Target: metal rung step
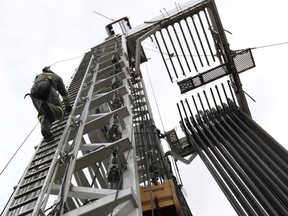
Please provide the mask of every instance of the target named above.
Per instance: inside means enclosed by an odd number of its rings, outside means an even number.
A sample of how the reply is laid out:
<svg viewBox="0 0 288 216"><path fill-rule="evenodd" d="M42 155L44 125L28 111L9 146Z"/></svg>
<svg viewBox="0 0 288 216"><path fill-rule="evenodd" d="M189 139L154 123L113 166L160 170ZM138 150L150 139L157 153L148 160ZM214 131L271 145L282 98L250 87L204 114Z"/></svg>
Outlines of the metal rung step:
<svg viewBox="0 0 288 216"><path fill-rule="evenodd" d="M78 94L78 92L76 96L75 94L75 97L71 98L70 101L71 104L75 104L74 103L76 99Z"/></svg>
<svg viewBox="0 0 288 216"><path fill-rule="evenodd" d="M148 110L139 110L141 111L137 110L133 110L133 114L136 115L140 115L149 113L148 112Z"/></svg>
<svg viewBox="0 0 288 216"><path fill-rule="evenodd" d="M114 49L115 50L111 50L104 52L106 53L103 53L101 57L101 61L107 61L112 60L112 56L113 56L116 50Z"/></svg>
<svg viewBox="0 0 288 216"><path fill-rule="evenodd" d="M79 82L75 81L72 83L71 84L68 90L68 93L71 89L80 88L82 81L82 80L77 81Z"/></svg>
<svg viewBox="0 0 288 216"><path fill-rule="evenodd" d="M70 104L73 106L75 100L76 100L78 93L79 90L76 91L78 92L72 93L72 96L70 96ZM70 95L71 95L71 94L70 93Z"/></svg>
<svg viewBox="0 0 288 216"><path fill-rule="evenodd" d="M70 97L70 101L75 98L76 98L78 93L79 89L75 87L75 89L72 89L68 90L68 93Z"/></svg>
<svg viewBox="0 0 288 216"><path fill-rule="evenodd" d="M131 88L131 92L132 96L139 95L139 92L141 94L145 94L143 92L143 88L142 87L138 88L139 87L135 88Z"/></svg>
<svg viewBox="0 0 288 216"><path fill-rule="evenodd" d="M49 150L52 150L54 147L56 149L58 145L58 143L51 145L50 143L49 147L43 150L39 150L36 154L36 156L44 153Z"/></svg>
<svg viewBox="0 0 288 216"><path fill-rule="evenodd" d="M144 112L143 114L133 115L133 121L135 119L142 118L145 114Z"/></svg>
<svg viewBox="0 0 288 216"><path fill-rule="evenodd" d="M37 197L34 197L24 201L25 202L22 202L10 207L9 210L11 211L23 206L33 202L37 200L38 199L38 195Z"/></svg>
<svg viewBox="0 0 288 216"><path fill-rule="evenodd" d="M134 93L139 92L143 90L143 88L139 88L133 87L131 89L132 96L133 94Z"/></svg>
<svg viewBox="0 0 288 216"><path fill-rule="evenodd" d="M53 134L54 137L59 131L62 132L63 132L64 129L66 125L63 125L63 127L59 127L51 128L51 131Z"/></svg>
<svg viewBox="0 0 288 216"><path fill-rule="evenodd" d="M117 42L115 38L111 40L106 42L107 43L102 44L96 47L100 49L104 49L107 48L105 49L111 48L115 49L115 45L117 45Z"/></svg>
<svg viewBox="0 0 288 216"><path fill-rule="evenodd" d="M72 92L80 89L82 82L81 80L81 82L77 82L76 84L76 82L72 84L71 83L71 87L68 89L68 93L72 93ZM83 80L83 77L79 78Z"/></svg>
<svg viewBox="0 0 288 216"><path fill-rule="evenodd" d="M49 170L50 167L45 167L41 169L40 169L25 176L24 178L27 179L34 176L46 171Z"/></svg>
<svg viewBox="0 0 288 216"><path fill-rule="evenodd" d="M54 130L50 131L53 133L53 136L52 136L54 140L60 140L63 133L63 130L57 130L53 131ZM52 142L49 144L54 144L57 142Z"/></svg>
<svg viewBox="0 0 288 216"><path fill-rule="evenodd" d="M33 208L31 209L30 209L26 211L22 212L19 214L16 215L18 216L22 216L30 214L33 212L34 208Z"/></svg>
<svg viewBox="0 0 288 216"><path fill-rule="evenodd" d="M114 65L117 65L115 64L113 65L110 64L112 63L107 61L102 63L101 63L99 67L98 74L99 78L102 79L100 78L105 78L109 77L109 73L106 73L110 70L113 69ZM120 64L120 66L121 68L125 66L124 63L120 62L116 64L118 64ZM119 74L122 70L118 72Z"/></svg>
<svg viewBox="0 0 288 216"><path fill-rule="evenodd" d="M77 74L79 73L77 73L72 82L70 85L69 89L73 87L75 84L80 83L81 83L82 80L79 78L84 78L82 77L86 74L84 72L82 73Z"/></svg>
<svg viewBox="0 0 288 216"><path fill-rule="evenodd" d="M20 194L17 194L14 198L15 200L27 195L33 193L34 192L42 189L43 185L38 185L40 186L35 187L24 192Z"/></svg>
<svg viewBox="0 0 288 216"><path fill-rule="evenodd" d="M68 116L65 112L64 118L60 121L55 121L53 124L53 126L62 125L64 123L66 123L69 116L69 113Z"/></svg>
<svg viewBox="0 0 288 216"><path fill-rule="evenodd" d="M53 156L51 158L51 155L54 155L56 151L56 149L53 151L48 152L50 153L44 154L42 156L36 157L32 160L32 163L35 163L41 160L47 159L45 160L47 160L52 158Z"/></svg>
<svg viewBox="0 0 288 216"><path fill-rule="evenodd" d="M71 93L69 93L70 97L70 104L72 100L73 102L77 97L79 89L74 89L76 90L70 90Z"/></svg>
<svg viewBox="0 0 288 216"><path fill-rule="evenodd" d="M56 129L56 128L59 129L64 129L67 121L67 117L66 119L64 119L60 122L56 123L52 125L51 130Z"/></svg>
<svg viewBox="0 0 288 216"><path fill-rule="evenodd" d="M80 76L82 77L78 76L80 77L76 79L80 79L81 81L71 83L71 85L69 89L68 88L68 93L70 93L70 92L81 88L79 87L81 86L84 75Z"/></svg>
<svg viewBox="0 0 288 216"><path fill-rule="evenodd" d="M78 94L78 91L80 90L75 90L75 92L71 93L69 93L70 97L70 104L73 104Z"/></svg>
<svg viewBox="0 0 288 216"><path fill-rule="evenodd" d="M115 50L115 47L116 41L109 41L109 42L100 46L99 46L95 49L93 49L93 52L97 55L98 53L98 55L100 54L101 55L106 52L109 52L111 50Z"/></svg>
<svg viewBox="0 0 288 216"><path fill-rule="evenodd" d="M132 109L136 109L143 106L147 105L147 103L145 102L135 102L134 104L136 105L132 107Z"/></svg>
<svg viewBox="0 0 288 216"><path fill-rule="evenodd" d="M72 99L70 101L71 106L73 106L76 100L77 96ZM70 116L70 112L67 116L69 117ZM78 93L77 94L78 96Z"/></svg>
<svg viewBox="0 0 288 216"><path fill-rule="evenodd" d="M55 142L55 138L52 140L47 141L43 139L42 143L51 144ZM53 137L54 137L54 136L53 135Z"/></svg>
<svg viewBox="0 0 288 216"><path fill-rule="evenodd" d="M133 97L135 101L134 100L134 104L137 103L137 100L145 98L146 97L142 94L138 95L132 95L132 97Z"/></svg>
<svg viewBox="0 0 288 216"><path fill-rule="evenodd" d="M109 55L111 55L112 56L115 52L117 49L115 49L115 46L110 46L112 47L106 47L106 50L102 52L102 54L100 58L108 58L106 57L108 56L109 59L110 56L107 55Z"/></svg>
<svg viewBox="0 0 288 216"><path fill-rule="evenodd" d="M53 158L51 158L42 162L32 166L28 168L28 170L32 170L44 165L48 165L52 162Z"/></svg>
<svg viewBox="0 0 288 216"><path fill-rule="evenodd" d="M68 89L68 93L72 93L72 91L75 91L80 89L82 82L78 82L77 84L76 82L72 84L72 86Z"/></svg>
<svg viewBox="0 0 288 216"><path fill-rule="evenodd" d="M86 71L85 71L90 60L92 56L91 52L89 56L87 55L86 61L81 62L85 64L80 64L78 68L78 71L73 78L73 82L71 83L76 83L82 81L80 80L79 79L84 76Z"/></svg>
<svg viewBox="0 0 288 216"><path fill-rule="evenodd" d="M39 150L51 145L54 145L56 142L58 146L58 143L57 143L60 139L61 138L57 138L53 140L52 140L49 142L43 141L40 147L39 146Z"/></svg>
<svg viewBox="0 0 288 216"><path fill-rule="evenodd" d="M143 120L139 120L133 119L133 124L142 124L143 122Z"/></svg>
<svg viewBox="0 0 288 216"><path fill-rule="evenodd" d="M47 177L46 176L45 174L44 176L42 176L38 178L32 180L19 186L20 189L22 189L28 186L37 182L39 182Z"/></svg>
<svg viewBox="0 0 288 216"><path fill-rule="evenodd" d="M56 133L63 132L64 129L66 125L66 123L64 124L59 127L52 127L51 130L52 134L53 132L53 137L54 137L58 134Z"/></svg>

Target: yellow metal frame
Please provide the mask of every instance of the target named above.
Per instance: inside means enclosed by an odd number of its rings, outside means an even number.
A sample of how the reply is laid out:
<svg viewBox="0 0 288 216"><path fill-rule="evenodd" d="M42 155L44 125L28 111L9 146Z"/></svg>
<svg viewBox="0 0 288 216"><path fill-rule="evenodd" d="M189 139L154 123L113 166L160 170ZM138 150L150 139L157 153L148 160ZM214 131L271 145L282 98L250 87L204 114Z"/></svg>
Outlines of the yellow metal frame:
<svg viewBox="0 0 288 216"><path fill-rule="evenodd" d="M154 185L150 187L144 187L140 188L141 196L141 200L143 212L148 211L153 209L162 211L160 210L163 208L168 207L175 206L176 214L176 215L180 215L180 208L179 203L177 198L176 189L173 181L171 179L163 182L163 184Z"/></svg>

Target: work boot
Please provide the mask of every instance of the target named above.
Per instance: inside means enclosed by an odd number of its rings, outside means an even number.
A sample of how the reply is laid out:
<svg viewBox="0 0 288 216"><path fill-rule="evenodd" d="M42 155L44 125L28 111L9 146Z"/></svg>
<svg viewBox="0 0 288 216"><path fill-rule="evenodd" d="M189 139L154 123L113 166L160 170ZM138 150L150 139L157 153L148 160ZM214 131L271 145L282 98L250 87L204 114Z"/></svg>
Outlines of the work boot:
<svg viewBox="0 0 288 216"><path fill-rule="evenodd" d="M56 106L52 104L48 103L44 101L43 100L41 107L44 113L44 114L51 123L52 123L56 120L62 120L64 117L64 112L61 106Z"/></svg>
<svg viewBox="0 0 288 216"><path fill-rule="evenodd" d="M45 140L48 141L53 140L53 135L50 129L51 129L52 123L44 116L41 120L41 132Z"/></svg>

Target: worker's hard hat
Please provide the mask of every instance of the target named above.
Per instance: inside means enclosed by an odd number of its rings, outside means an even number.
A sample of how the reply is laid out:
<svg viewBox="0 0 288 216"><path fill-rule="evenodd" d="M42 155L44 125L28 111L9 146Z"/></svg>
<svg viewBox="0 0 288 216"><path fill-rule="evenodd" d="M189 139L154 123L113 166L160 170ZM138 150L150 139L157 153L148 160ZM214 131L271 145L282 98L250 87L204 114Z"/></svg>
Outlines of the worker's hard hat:
<svg viewBox="0 0 288 216"><path fill-rule="evenodd" d="M42 71L45 72L49 72L50 70L50 66L47 66L43 68Z"/></svg>

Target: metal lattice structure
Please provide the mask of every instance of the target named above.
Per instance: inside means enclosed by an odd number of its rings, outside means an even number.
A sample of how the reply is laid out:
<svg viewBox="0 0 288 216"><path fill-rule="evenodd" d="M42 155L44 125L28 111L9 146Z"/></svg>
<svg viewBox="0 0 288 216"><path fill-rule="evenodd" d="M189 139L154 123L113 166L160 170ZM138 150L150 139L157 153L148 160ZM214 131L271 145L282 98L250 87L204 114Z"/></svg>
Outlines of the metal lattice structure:
<svg viewBox="0 0 288 216"><path fill-rule="evenodd" d="M288 157L287 151L253 121L241 85L239 74L255 66L251 50L231 51L224 32L215 4L213 0L191 1L135 28L131 28L129 19L125 17L107 25L106 30L109 37L86 53L71 80L68 90L73 106L72 112L61 121L54 122L52 128L54 139L48 142L42 139L37 148L4 210L3 216L46 215L93 215L148 216L152 215L191 216L191 211L181 191L181 187L171 167L171 156L177 160L188 164L199 155L236 211L240 215L288 215L288 188ZM180 74L184 75L195 72L197 74L177 82L182 94L227 75L231 78L227 92L223 86L223 94L216 86L216 94L211 89L211 98L204 92L204 101L198 93L199 103L192 96L193 106L189 105L188 100L179 104L180 124L186 136L179 139L174 129L162 134L155 125L144 82L141 75L140 64L148 60L141 44L146 38L154 38L171 81ZM162 138L166 139L172 150L165 153L160 142ZM115 33L113 26L120 24L122 32ZM195 115L192 106L197 110Z"/></svg>
<svg viewBox="0 0 288 216"><path fill-rule="evenodd" d="M82 206L83 214L96 211L104 215L120 203L124 206L131 206L128 210L133 215L138 215L141 211L140 203L136 198L139 194L139 186L134 149L135 142L133 140L132 113L127 80L125 84L117 83L116 79L123 80L128 76L127 63L124 59L113 65L112 58L121 48L119 38L113 38L98 46L93 48L91 52L86 54L73 78L69 88L69 93L74 103L73 110L69 117L67 116L64 121L56 122L53 126L52 131L54 135L54 140L49 142L42 141L38 146L32 160L26 170L15 191L5 215L44 215L46 205L55 194L57 198L54 202L51 214L80 214L78 208ZM98 200L103 197L107 200L105 208L97 201L91 210L91 205L86 205L93 200ZM125 170L125 174L121 175L121 181L118 173ZM116 193L119 186L124 189ZM127 170L127 164L132 167ZM121 206L116 210L121 212ZM98 193L94 188L98 188ZM76 209L78 213L73 213Z"/></svg>
<svg viewBox="0 0 288 216"><path fill-rule="evenodd" d="M105 42L94 47L84 57L72 79L68 91L74 105L71 114L62 121L54 122L52 129L54 140L47 142L43 139L38 146L33 156L5 210L4 215L111 215L150 215L152 211L170 212L174 215L192 215L183 195L174 178L160 143L160 139L155 126L148 100L146 96L144 84L140 77L134 76L135 72L127 57L125 37L115 35L108 38ZM152 205L150 197L153 193L152 187L165 188L165 193L156 195L158 201Z"/></svg>

